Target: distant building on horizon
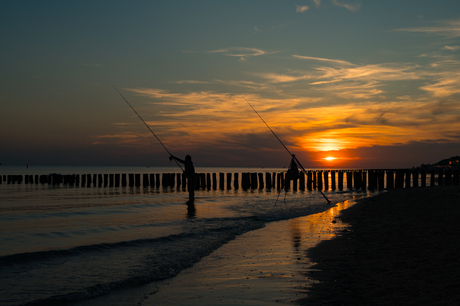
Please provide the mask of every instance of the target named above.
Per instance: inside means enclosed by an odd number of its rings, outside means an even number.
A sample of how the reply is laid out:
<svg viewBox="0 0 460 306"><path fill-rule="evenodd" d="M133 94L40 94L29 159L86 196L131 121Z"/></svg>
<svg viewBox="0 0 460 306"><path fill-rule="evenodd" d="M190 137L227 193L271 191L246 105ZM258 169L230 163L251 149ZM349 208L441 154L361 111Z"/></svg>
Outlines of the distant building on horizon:
<svg viewBox="0 0 460 306"><path fill-rule="evenodd" d="M444 159L436 163L431 165L429 164L422 164L421 167L422 169L441 168L450 168L455 169L460 168L460 156L456 156L446 159Z"/></svg>

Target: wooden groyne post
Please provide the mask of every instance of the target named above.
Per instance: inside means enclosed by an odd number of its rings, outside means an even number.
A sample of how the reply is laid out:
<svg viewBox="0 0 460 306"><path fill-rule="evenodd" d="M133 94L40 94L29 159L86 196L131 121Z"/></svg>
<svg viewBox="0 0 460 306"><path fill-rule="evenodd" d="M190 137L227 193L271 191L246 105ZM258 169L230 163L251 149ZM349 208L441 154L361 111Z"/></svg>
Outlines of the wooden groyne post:
<svg viewBox="0 0 460 306"><path fill-rule="evenodd" d="M429 171L422 169L397 169L379 170L370 169L368 170L309 170L306 175L302 173L297 180L286 180L285 171L275 172L212 173L197 173L196 185L197 189L229 190L242 188L243 190L254 189L269 189L304 190L342 190L346 188L352 190L377 190L397 188L410 188L446 185L460 185L460 169L433 169ZM131 173L113 174L67 174L63 175L56 173L46 175L0 175L0 183L13 184L39 184L62 185L80 187L111 187L150 188L165 188L186 190L187 179L180 173L151 173L135 174Z"/></svg>

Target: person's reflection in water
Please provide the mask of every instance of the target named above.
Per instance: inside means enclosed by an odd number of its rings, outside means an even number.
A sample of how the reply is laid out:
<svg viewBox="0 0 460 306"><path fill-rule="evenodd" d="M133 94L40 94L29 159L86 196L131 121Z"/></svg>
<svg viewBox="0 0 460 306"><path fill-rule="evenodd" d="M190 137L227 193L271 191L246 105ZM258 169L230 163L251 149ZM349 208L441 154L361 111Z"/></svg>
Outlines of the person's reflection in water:
<svg viewBox="0 0 460 306"><path fill-rule="evenodd" d="M194 203L191 203L187 202L187 218L191 219L195 217L196 215L196 211Z"/></svg>

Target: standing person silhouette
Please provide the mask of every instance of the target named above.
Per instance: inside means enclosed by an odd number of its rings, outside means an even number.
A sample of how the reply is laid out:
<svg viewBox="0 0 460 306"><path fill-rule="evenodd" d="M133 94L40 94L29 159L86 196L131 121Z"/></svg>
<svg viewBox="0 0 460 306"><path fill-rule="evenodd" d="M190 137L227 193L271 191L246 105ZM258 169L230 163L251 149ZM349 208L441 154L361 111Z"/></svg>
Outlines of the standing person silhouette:
<svg viewBox="0 0 460 306"><path fill-rule="evenodd" d="M193 163L190 155L186 155L184 160L183 160L172 155L168 158L171 160L174 159L179 162L183 164L184 164L185 168L183 175L187 178L188 182L189 201L186 203L189 205L193 205L194 203L195 179L195 171Z"/></svg>

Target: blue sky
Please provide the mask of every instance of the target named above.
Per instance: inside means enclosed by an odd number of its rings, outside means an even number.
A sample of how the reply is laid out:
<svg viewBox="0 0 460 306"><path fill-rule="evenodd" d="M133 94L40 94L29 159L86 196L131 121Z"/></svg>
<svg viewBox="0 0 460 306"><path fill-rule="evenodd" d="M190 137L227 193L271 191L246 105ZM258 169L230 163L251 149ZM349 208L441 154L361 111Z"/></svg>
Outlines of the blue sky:
<svg viewBox="0 0 460 306"><path fill-rule="evenodd" d="M168 165L168 155L112 87L116 85L172 153L179 156L190 154L199 166L249 166L282 167L289 163L289 156L245 101L245 97L287 145L308 167L412 167L460 154L460 107L458 101L460 90L460 1L389 1L306 0L302 1L2 1L0 13L2 68L0 72L2 99L0 106L0 164L121 165Z"/></svg>

